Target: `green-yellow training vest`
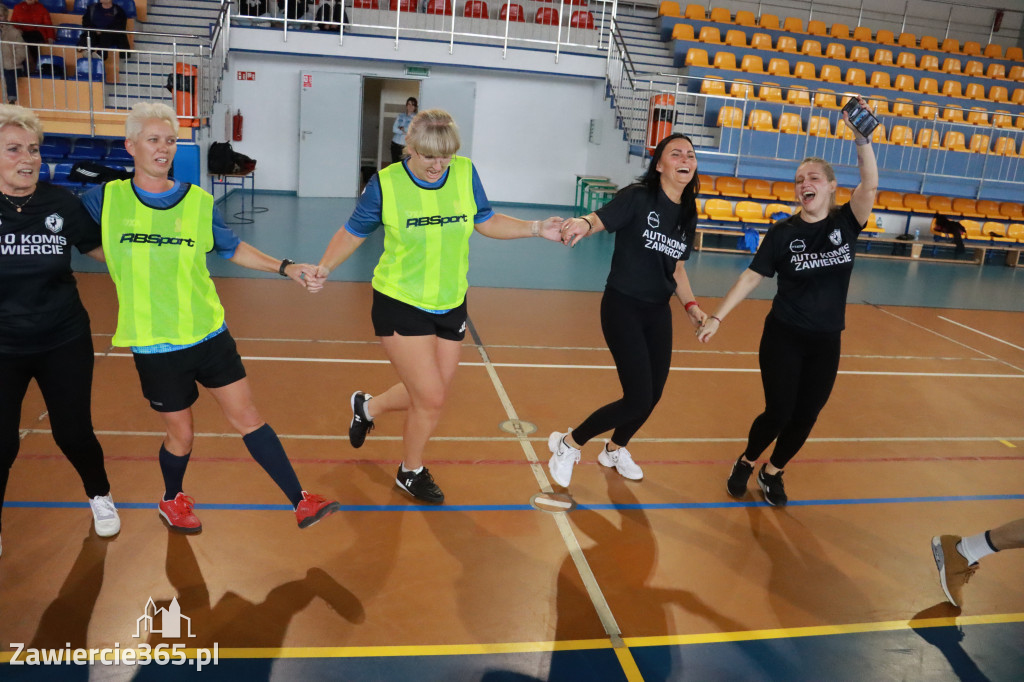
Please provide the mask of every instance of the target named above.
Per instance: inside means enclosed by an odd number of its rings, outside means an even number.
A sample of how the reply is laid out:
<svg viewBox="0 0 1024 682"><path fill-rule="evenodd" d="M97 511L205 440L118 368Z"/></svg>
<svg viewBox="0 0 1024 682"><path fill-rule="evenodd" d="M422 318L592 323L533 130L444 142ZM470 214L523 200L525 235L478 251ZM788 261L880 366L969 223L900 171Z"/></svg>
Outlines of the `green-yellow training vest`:
<svg viewBox="0 0 1024 682"><path fill-rule="evenodd" d="M446 310L461 306L468 288L469 239L474 229L474 219L477 209L472 188L472 163L468 158L455 156L451 161L444 186L436 189L424 189L415 184L402 163L395 163L378 172L382 196L382 222L385 230L384 251L373 275L372 284L374 289L390 297L417 307L432 310Z"/></svg>
<svg viewBox="0 0 1024 682"><path fill-rule="evenodd" d="M117 327L112 342L116 346L144 346L165 343L183 345L197 342L220 327L224 320L224 311L207 268L206 255L213 247L213 196L193 184L179 203L167 209L154 209L143 204L137 197L130 180L109 181L105 186L102 213L102 242L107 266L116 288L119 304Z"/></svg>

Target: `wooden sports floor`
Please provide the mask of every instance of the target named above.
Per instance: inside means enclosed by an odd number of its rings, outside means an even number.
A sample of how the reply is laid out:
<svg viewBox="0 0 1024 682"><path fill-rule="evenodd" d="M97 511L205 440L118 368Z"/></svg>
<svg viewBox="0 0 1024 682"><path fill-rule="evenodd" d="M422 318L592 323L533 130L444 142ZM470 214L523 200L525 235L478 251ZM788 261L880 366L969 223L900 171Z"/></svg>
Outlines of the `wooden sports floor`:
<svg viewBox="0 0 1024 682"><path fill-rule="evenodd" d="M117 310L108 276L84 273L78 280L92 319L97 357L93 412L123 527L116 539L96 538L79 480L53 443L41 398L33 385L24 405L22 448L9 478L0 571L0 680L124 680L177 679L398 681L665 680L1021 680L1024 673L1024 550L989 556L967 588L962 612L945 603L928 544L935 533L973 534L1024 515L1024 316L1021 312L850 303L839 380L808 444L787 469L788 508L769 508L753 490L743 502L726 496L725 479L763 402L755 353L768 300L748 300L730 317L711 346L699 345L677 307L674 363L663 401L629 448L646 473L643 482L628 482L596 462L600 442L587 446L568 492L575 506L567 513L536 509L533 496L554 490L546 469L548 433L577 424L594 408L617 397L617 380L598 325L598 292L474 287L468 296L471 327L453 389L426 461L447 496L443 507L422 506L397 491L393 478L401 456L401 418L383 417L361 450L348 445L349 395L358 388L374 394L396 380L369 322L370 288L366 282L333 282L315 297L280 279L218 279L218 287L264 417L278 431L305 488L340 500L344 510L307 530L299 531L286 500L247 452L205 392L195 407L197 440L185 484L205 528L197 537L170 534L158 517L160 422L142 398L130 352L109 347ZM217 665L25 665L29 650L115 649L107 657L162 644L217 651ZM177 639L138 629L150 598L159 609L177 602L188 626Z"/></svg>

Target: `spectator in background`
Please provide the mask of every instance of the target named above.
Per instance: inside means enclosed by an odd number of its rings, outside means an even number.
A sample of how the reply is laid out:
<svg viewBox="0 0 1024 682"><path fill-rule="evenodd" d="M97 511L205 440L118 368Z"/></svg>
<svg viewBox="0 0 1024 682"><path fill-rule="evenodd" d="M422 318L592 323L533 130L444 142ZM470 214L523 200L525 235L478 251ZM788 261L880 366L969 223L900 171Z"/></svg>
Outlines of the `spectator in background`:
<svg viewBox="0 0 1024 682"><path fill-rule="evenodd" d="M129 51L131 47L126 33L112 33L106 31L127 31L127 16L124 10L111 0L99 0L89 6L82 18L82 28L101 29L97 31L83 31L80 37L78 45L85 48L89 44L93 48L108 48ZM103 50L103 59L110 55L109 51Z"/></svg>
<svg viewBox="0 0 1024 682"><path fill-rule="evenodd" d="M239 13L244 16L250 16L255 17L262 16L268 13L269 9L267 0L240 0L239 5Z"/></svg>
<svg viewBox="0 0 1024 682"><path fill-rule="evenodd" d="M11 24L5 23L0 28L0 43L2 43L2 61L5 90L4 95L6 103L15 104L17 100L17 71L26 64L26 53L25 49L14 44L23 42L22 32ZM10 11L6 5L0 4L0 22L8 22Z"/></svg>
<svg viewBox="0 0 1024 682"><path fill-rule="evenodd" d="M315 0L277 0L277 5L280 12L286 15L287 19L304 19L309 10L310 6L315 5Z"/></svg>
<svg viewBox="0 0 1024 682"><path fill-rule="evenodd" d="M390 146L391 150L392 163L399 163L403 158L403 150L405 146L407 132L413 118L418 113L418 100L414 97L409 97L406 102L405 107L405 112L398 115L393 125L393 138Z"/></svg>
<svg viewBox="0 0 1024 682"><path fill-rule="evenodd" d="M15 6L11 14L10 21L16 24L22 33L23 41L27 43L44 44L53 44L55 37L55 31L52 27L52 21L49 11L35 0L24 0ZM30 71L34 71L38 62L39 49L35 47L30 49L28 54Z"/></svg>

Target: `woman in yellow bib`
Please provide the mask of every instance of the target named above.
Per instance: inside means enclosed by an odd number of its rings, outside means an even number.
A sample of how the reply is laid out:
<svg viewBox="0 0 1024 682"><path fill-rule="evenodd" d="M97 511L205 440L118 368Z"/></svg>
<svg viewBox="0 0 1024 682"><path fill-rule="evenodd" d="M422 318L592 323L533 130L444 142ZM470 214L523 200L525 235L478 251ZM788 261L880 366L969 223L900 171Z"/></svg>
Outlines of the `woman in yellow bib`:
<svg viewBox="0 0 1024 682"><path fill-rule="evenodd" d="M423 451L437 423L458 363L467 322L466 304L469 240L474 231L495 239L539 237L560 243L561 218L552 217L542 221L526 221L493 212L471 160L454 155L461 143L456 124L447 112L435 108L417 113L406 134L407 159L384 168L368 182L351 217L333 237L320 262L316 278L320 283L382 224L385 230L384 251L373 273L372 323L385 351L401 381L375 397L358 390L350 397L353 415L348 434L353 447L361 447L376 418L390 412L407 412L404 430L404 459L395 477L398 487L420 501L439 504L445 496L423 464Z"/></svg>

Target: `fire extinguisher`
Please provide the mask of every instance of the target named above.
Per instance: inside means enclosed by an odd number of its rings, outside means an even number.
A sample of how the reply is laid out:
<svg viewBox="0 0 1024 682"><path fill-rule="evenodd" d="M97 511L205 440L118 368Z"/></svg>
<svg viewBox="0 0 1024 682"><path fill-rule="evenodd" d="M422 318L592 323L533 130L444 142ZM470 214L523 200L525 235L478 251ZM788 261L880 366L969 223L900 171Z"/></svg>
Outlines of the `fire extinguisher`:
<svg viewBox="0 0 1024 682"><path fill-rule="evenodd" d="M232 140L236 142L242 141L243 137L243 117L239 109L232 118Z"/></svg>

